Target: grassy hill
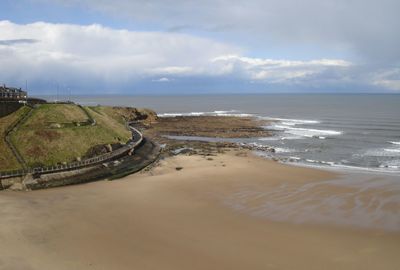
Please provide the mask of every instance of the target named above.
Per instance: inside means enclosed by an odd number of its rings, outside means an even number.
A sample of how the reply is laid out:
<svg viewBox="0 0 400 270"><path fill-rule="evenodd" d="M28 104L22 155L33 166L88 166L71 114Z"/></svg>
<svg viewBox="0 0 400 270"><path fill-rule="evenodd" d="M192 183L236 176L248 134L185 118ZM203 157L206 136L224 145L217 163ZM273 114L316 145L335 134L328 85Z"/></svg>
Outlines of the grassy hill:
<svg viewBox="0 0 400 270"><path fill-rule="evenodd" d="M30 109L26 107L22 107L17 111L4 117L0 117L0 132L1 136L0 145L0 170L9 170L20 169L22 168L13 154L7 145L4 139L5 133L7 129L22 116L22 115Z"/></svg>
<svg viewBox="0 0 400 270"><path fill-rule="evenodd" d="M100 145L118 143L125 143L130 137L130 132L126 129L124 121L121 115L114 114L112 108L95 107L93 108L86 107L82 108L73 104L44 104L35 109L32 114L24 123L20 125L16 132L13 132L11 138L20 153L24 158L28 166L32 167L72 161L84 156L88 150L95 146ZM89 121L88 114L96 121L96 125L92 125Z"/></svg>

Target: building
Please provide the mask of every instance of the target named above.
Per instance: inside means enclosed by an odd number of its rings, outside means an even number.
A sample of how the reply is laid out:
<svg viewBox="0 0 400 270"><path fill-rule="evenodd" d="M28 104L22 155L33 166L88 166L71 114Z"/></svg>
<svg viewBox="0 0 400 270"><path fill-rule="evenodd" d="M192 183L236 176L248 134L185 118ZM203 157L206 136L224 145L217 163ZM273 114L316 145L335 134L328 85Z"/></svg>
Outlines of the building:
<svg viewBox="0 0 400 270"><path fill-rule="evenodd" d="M2 85L4 86L0 86L0 100L26 100L27 98L27 92L22 90L23 89L19 88L6 87L6 85Z"/></svg>

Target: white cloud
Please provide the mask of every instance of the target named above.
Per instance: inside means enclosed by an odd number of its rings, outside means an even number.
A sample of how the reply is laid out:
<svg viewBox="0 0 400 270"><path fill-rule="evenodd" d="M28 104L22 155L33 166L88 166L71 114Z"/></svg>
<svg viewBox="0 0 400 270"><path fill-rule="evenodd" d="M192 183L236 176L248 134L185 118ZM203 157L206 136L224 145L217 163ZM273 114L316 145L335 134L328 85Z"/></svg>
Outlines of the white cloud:
<svg viewBox="0 0 400 270"><path fill-rule="evenodd" d="M158 79L154 79L151 81L156 82L169 82L172 80L166 77L163 77Z"/></svg>
<svg viewBox="0 0 400 270"><path fill-rule="evenodd" d="M97 25L90 25L86 26L63 24L55 24L40 22L23 25L15 24L8 21L0 21L1 38L6 41L15 40L36 40L30 43L6 42L0 43L0 73L3 79L19 77L42 78L49 77L58 80L87 77L91 79L96 78L106 82L120 82L151 76L167 74L176 75L187 75L205 72L210 59L227 52L236 53L241 51L236 47L209 39L196 37L189 35L174 33L148 32L138 32L123 30L117 30Z"/></svg>
<svg viewBox="0 0 400 270"><path fill-rule="evenodd" d="M223 70L227 73L235 72L242 73L246 77L254 81L256 80L269 82L272 83L278 83L293 82L293 80L300 79L319 74L329 69L342 69L352 67L351 63L347 61L334 59L325 59L306 61L279 60L243 57L236 55L223 55L215 58L211 61L221 66L221 70Z"/></svg>
<svg viewBox="0 0 400 270"><path fill-rule="evenodd" d="M154 74L160 74L179 75L188 75L196 73L196 70L199 71L199 68L192 67L186 66L169 66L165 67L156 67L148 70L149 73Z"/></svg>
<svg viewBox="0 0 400 270"><path fill-rule="evenodd" d="M393 69L376 72L376 73L372 75L372 83L375 85L390 89L396 91L400 91L400 68L393 68Z"/></svg>

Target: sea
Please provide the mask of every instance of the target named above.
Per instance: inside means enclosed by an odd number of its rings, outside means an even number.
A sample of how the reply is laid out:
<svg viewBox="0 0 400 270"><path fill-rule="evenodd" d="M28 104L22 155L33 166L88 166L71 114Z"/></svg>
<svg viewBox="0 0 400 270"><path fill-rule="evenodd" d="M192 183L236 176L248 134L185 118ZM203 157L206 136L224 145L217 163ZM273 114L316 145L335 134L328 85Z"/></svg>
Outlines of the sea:
<svg viewBox="0 0 400 270"><path fill-rule="evenodd" d="M240 143L252 144L256 146L270 146L276 149L274 156L283 160L304 165L353 169L376 171L400 174L400 95L394 94L255 94L251 95L203 95L159 96L73 96L71 100L86 105L104 105L145 107L153 109L161 116L170 116L189 115L193 116L210 115L253 116L270 122L264 127L273 132L273 137L267 137L233 140ZM202 140L217 140L214 138L196 138ZM269 157L271 153L258 153Z"/></svg>
<svg viewBox="0 0 400 270"><path fill-rule="evenodd" d="M233 209L270 220L299 223L325 224L387 231L400 233L400 94L249 94L247 95L181 95L159 96L72 96L71 100L80 104L92 106L98 105L147 107L155 110L160 117L189 115L194 116L208 115L241 117L252 116L266 121L264 128L272 132L273 136L241 139L229 139L229 141L257 146L267 146L275 148L275 153L260 151L256 153L267 158L277 158L282 161L298 166L310 166L338 172L338 176L332 179L304 184L288 181L272 190L264 190L262 186L245 185L229 196L220 200ZM176 139L215 141L227 139L198 137L177 137ZM47 96L49 101L55 98ZM253 205L256 200L258 205Z"/></svg>

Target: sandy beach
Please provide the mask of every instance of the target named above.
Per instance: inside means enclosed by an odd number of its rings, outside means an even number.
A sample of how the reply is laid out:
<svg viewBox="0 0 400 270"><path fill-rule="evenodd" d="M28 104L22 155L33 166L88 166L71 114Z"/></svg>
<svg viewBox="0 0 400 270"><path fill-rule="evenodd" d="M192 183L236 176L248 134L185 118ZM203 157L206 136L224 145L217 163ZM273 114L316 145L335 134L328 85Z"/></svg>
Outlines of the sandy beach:
<svg viewBox="0 0 400 270"><path fill-rule="evenodd" d="M237 150L215 156L183 155L167 158L150 170L115 181L103 181L81 185L30 192L20 192L4 191L0 193L0 269L36 269L222 269L399 269L400 233L376 229L363 229L352 226L339 226L332 222L327 224L279 221L279 215L271 215L275 221L254 210L265 204L291 206L291 212L284 208L288 217L295 217L297 222L296 207L303 210L306 204L313 204L308 198L318 190L318 196L312 197L317 206L318 200L331 194L344 192L346 188L335 188L323 183L339 176L334 173L312 169L289 166L270 161ZM314 183L322 183L298 195L287 198L276 196L284 191L292 191ZM269 196L253 196L251 201L247 195L255 190ZM387 205L396 214L396 206ZM323 206L314 211L324 211ZM368 201L367 192L363 198ZM353 207L349 202L348 209Z"/></svg>

